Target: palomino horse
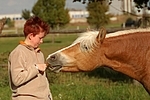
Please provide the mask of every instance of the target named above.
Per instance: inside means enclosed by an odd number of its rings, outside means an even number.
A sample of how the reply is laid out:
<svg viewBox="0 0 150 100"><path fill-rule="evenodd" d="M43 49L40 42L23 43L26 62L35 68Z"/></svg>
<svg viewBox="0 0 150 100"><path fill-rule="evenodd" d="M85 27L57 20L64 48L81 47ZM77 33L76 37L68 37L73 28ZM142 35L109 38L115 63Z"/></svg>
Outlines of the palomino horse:
<svg viewBox="0 0 150 100"><path fill-rule="evenodd" d="M58 71L70 72L81 71L91 71L96 68L102 66L107 66L116 71L122 72L123 73L135 79L141 83L149 94L150 94L150 29L136 29L120 31L112 33L106 35L106 30L102 28L99 32L90 31L88 32L83 33L81 37L77 38L77 40L71 45L67 47L57 51L47 57L47 62L52 70L57 72Z"/></svg>

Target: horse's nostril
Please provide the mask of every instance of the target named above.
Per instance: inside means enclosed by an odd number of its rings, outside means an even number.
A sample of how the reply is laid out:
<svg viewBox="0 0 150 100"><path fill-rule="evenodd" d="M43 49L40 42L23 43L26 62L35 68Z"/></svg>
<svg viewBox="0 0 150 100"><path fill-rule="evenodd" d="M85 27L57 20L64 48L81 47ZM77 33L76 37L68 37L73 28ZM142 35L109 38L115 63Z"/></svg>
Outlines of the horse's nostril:
<svg viewBox="0 0 150 100"><path fill-rule="evenodd" d="M56 55L52 55L51 57L50 55L50 59L53 61L56 60Z"/></svg>

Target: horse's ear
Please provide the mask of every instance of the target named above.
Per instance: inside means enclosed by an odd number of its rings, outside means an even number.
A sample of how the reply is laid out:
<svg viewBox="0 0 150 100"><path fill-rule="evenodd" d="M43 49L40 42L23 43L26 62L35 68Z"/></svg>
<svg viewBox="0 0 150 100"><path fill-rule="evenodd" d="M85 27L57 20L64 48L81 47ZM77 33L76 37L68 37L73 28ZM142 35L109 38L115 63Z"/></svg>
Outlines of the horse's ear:
<svg viewBox="0 0 150 100"><path fill-rule="evenodd" d="M102 27L99 31L97 38L97 41L101 43L103 43L104 40L106 35L106 29Z"/></svg>

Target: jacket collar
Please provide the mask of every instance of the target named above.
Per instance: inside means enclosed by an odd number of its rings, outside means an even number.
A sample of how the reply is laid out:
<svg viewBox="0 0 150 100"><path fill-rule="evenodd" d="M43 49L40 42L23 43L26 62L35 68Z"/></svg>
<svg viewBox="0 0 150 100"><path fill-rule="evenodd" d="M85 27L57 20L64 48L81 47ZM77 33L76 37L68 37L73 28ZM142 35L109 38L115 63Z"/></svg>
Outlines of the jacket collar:
<svg viewBox="0 0 150 100"><path fill-rule="evenodd" d="M41 51L39 47L35 48L31 47L33 46L27 45L24 41L20 41L19 43L27 48L31 50L33 50L37 52L40 52Z"/></svg>

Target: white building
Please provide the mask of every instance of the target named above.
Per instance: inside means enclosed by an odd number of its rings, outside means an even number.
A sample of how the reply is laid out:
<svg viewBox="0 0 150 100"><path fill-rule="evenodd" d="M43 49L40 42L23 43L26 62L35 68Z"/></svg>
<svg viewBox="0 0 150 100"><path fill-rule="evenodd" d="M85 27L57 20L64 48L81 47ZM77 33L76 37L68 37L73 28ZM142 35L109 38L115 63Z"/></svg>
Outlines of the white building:
<svg viewBox="0 0 150 100"><path fill-rule="evenodd" d="M0 19L4 18L7 17L5 18L10 18L12 20L24 20L21 15L22 14L2 14L4 15L0 15Z"/></svg>
<svg viewBox="0 0 150 100"><path fill-rule="evenodd" d="M123 11L130 13L132 12L132 10L133 4L132 6L133 1L131 0L124 0L122 1Z"/></svg>
<svg viewBox="0 0 150 100"><path fill-rule="evenodd" d="M24 25L25 21L22 17L21 14L2 14L4 15L0 15L0 19L5 18L9 18L14 21L14 26L17 28L22 28Z"/></svg>
<svg viewBox="0 0 150 100"><path fill-rule="evenodd" d="M89 12L84 10L79 10L81 11L69 11L70 21L70 23L79 23L82 22L80 23L87 22L87 17L89 16Z"/></svg>
<svg viewBox="0 0 150 100"><path fill-rule="evenodd" d="M70 21L70 23L82 23L87 22L87 19L86 19L89 15L88 11L82 10L78 10L80 11L69 11ZM20 28L22 28L25 22L26 21L22 18L21 14L3 14L5 15L0 15L0 19L5 18L9 18L14 21L15 21L15 27Z"/></svg>

